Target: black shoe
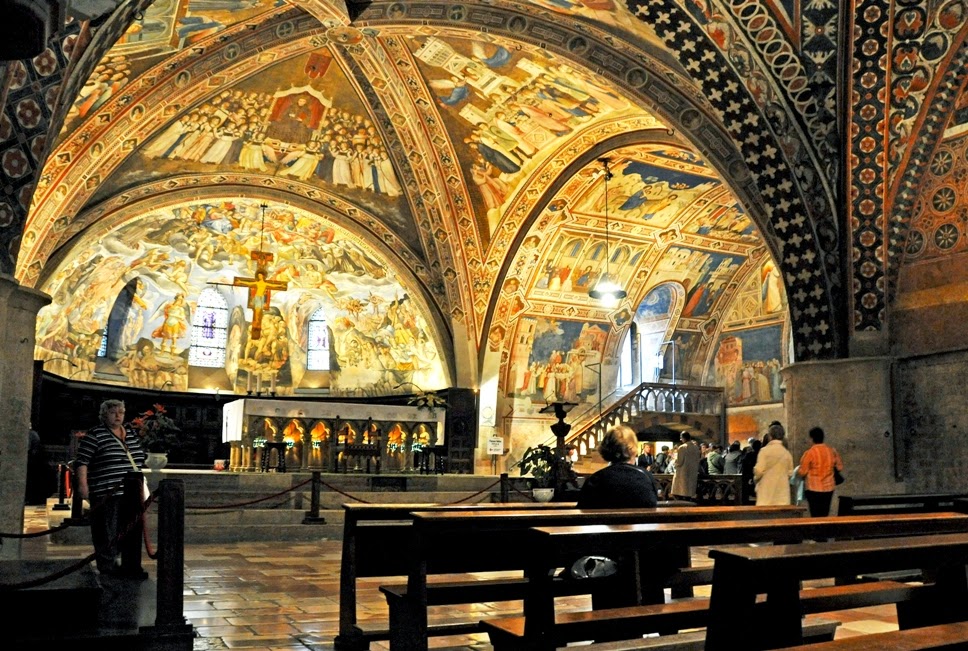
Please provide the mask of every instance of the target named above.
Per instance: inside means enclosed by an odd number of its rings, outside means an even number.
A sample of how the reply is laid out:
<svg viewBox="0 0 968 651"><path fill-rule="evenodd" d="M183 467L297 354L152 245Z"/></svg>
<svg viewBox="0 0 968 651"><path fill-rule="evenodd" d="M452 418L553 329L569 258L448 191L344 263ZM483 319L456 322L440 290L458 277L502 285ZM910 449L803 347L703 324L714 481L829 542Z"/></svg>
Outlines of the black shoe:
<svg viewBox="0 0 968 651"><path fill-rule="evenodd" d="M127 570L123 568L118 568L116 576L127 579L142 581L147 580L149 577L148 572L140 568L131 570Z"/></svg>
<svg viewBox="0 0 968 651"><path fill-rule="evenodd" d="M100 575L123 579L135 580L140 581L147 580L149 577L148 573L142 569L128 570L119 566L114 566L100 571Z"/></svg>

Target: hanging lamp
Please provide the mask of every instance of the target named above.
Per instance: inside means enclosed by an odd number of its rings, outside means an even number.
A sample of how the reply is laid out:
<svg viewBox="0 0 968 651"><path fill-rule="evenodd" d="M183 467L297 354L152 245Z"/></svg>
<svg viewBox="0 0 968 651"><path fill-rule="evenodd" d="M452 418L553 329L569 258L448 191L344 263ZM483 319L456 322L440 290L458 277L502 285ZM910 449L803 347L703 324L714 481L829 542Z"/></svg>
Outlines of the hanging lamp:
<svg viewBox="0 0 968 651"><path fill-rule="evenodd" d="M626 298L627 292L611 279L610 268L609 223L608 182L613 177L610 171L608 158L600 158L604 172L604 192L605 240L605 265L604 272L589 292L591 298L599 301L606 307L616 307L622 299Z"/></svg>

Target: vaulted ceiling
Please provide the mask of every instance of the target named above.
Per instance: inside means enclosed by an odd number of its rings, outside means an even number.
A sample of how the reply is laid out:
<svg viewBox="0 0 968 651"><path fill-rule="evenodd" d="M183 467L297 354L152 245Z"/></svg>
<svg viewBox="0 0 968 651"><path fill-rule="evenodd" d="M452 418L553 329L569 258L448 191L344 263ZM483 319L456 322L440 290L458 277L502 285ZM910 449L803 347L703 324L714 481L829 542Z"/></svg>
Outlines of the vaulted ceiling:
<svg viewBox="0 0 968 651"><path fill-rule="evenodd" d="M106 320L122 288L139 276L148 302L143 337L149 339L180 278L141 275L147 261L166 271L178 260L188 294L253 273L250 254L257 239L275 255L274 278L289 285L272 297L286 319L304 294L363 331L354 300L380 314L406 295L422 317L413 334L431 343L439 368L420 377L431 386L476 386L496 378L505 394L535 360L533 333L562 331L569 347L580 337L561 324L591 324L606 333L593 355L614 361L631 321L660 341L678 339L690 356L680 371L696 382L715 381L721 341L745 333L756 362L788 362L791 340L798 358L834 356L841 345L840 232L834 213L839 155L833 117L837 38L818 29L805 36L801 24L836 20L836 11L794 2L736 8L733 17L670 3L555 0L468 3L215 0L157 0L127 22L118 16L98 32L67 80L78 89L41 173L19 244L16 275L56 297L49 314L86 315L92 325ZM630 294L619 306L606 306L588 297L588 287L607 269ZM377 264L376 276L342 268L322 253L336 241ZM672 288L665 313L642 311L641 304L661 287ZM51 343L66 330L49 315L38 333ZM90 266L105 264L117 274L98 274L93 288ZM751 49L732 26L739 24L757 40ZM30 84L36 68L24 70L22 84Z"/></svg>

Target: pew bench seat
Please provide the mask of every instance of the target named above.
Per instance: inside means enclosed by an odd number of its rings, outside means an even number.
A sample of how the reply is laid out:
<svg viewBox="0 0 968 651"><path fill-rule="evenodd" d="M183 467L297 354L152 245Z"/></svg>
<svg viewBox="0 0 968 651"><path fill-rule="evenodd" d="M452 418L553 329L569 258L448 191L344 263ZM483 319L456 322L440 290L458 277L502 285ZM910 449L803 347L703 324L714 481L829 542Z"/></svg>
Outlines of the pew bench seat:
<svg viewBox="0 0 968 651"><path fill-rule="evenodd" d="M427 607L435 606L514 601L523 600L528 588L528 580L522 576L501 578L484 578L450 581L429 582L426 587ZM413 607L413 602L408 597L408 588L406 584L381 585L379 589L386 597L389 610L389 628L360 627L360 632L369 639L387 639L373 636L383 634L389 635L392 630L403 630L403 623L411 614L408 609ZM606 590L617 585L618 577L604 577L593 579L579 580L555 579L553 585L555 595L560 597L586 595L595 591ZM479 619L460 621L450 619L443 622L429 622L425 633L429 637L474 633L483 631ZM394 636L390 636L392 646Z"/></svg>
<svg viewBox="0 0 968 651"><path fill-rule="evenodd" d="M968 649L968 622L953 623L857 636L853 637L788 647L785 651L916 651Z"/></svg>
<svg viewBox="0 0 968 651"><path fill-rule="evenodd" d="M608 642L593 643L581 646L581 651L704 651L705 645L705 630L693 630L687 632L670 635L655 636ZM804 639L811 643L816 643L833 640L837 629L842 623L838 620L814 616L808 616L802 621Z"/></svg>
<svg viewBox="0 0 968 651"><path fill-rule="evenodd" d="M706 626L709 619L709 599L700 598L658 604L556 614L554 626L547 633L547 639L541 643L541 648L555 648L570 643L590 640L601 641L626 640L657 632L669 633ZM804 614L813 614L913 600L918 593L930 589L930 586L912 585L889 581L812 588L801 591L801 602ZM526 619L522 616L483 620L480 625L488 634L495 651L534 651L535 647L525 634Z"/></svg>

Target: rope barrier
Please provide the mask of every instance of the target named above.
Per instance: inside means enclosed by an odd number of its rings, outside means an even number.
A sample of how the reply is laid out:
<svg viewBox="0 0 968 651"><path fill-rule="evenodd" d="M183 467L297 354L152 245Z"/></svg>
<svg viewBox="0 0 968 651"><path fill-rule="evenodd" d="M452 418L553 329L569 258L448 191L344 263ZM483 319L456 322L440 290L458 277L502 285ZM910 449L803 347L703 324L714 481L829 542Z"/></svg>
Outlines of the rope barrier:
<svg viewBox="0 0 968 651"><path fill-rule="evenodd" d="M471 495L456 501L447 503L448 504L459 504L467 501L475 497L482 495L501 483L501 479L499 479L493 483L485 488Z"/></svg>
<svg viewBox="0 0 968 651"><path fill-rule="evenodd" d="M124 531L118 533L115 543L119 542L132 531L140 517L145 552L149 559L156 560L158 551L153 547L146 517L149 509L158 495L157 489L143 502L141 511L136 518L127 524ZM83 559L50 575L15 584L0 584L0 591L10 591L31 588L51 582L81 569L94 560L97 555L93 553ZM185 506L186 509L209 511L224 511L241 508L283 496L311 483L314 479L310 478L285 490L260 498L236 504L212 506ZM34 538L49 535L77 525L66 521L62 524L44 531L16 534L0 533L0 538ZM500 483L499 479L488 486L466 497L443 504L450 505L463 503L487 493ZM321 485L352 500L366 504L373 503L343 491L325 481L320 480ZM512 490L534 501L533 498L511 486ZM91 507L89 513L99 507Z"/></svg>
<svg viewBox="0 0 968 651"><path fill-rule="evenodd" d="M361 499L343 491L321 479L320 478L320 483L331 490L363 504L372 504L373 502Z"/></svg>
<svg viewBox="0 0 968 651"><path fill-rule="evenodd" d="M535 502L537 501L532 494L530 495L521 491L512 484L509 485L510 490L520 495L529 499L530 501Z"/></svg>
<svg viewBox="0 0 968 651"><path fill-rule="evenodd" d="M185 509L204 510L228 510L234 508L238 508L266 501L278 497L302 487L312 482L312 477L302 482L278 493L246 502L239 503L232 505L200 506L192 506L186 505Z"/></svg>
<svg viewBox="0 0 968 651"><path fill-rule="evenodd" d="M47 584L81 569L93 561L96 556L95 552L73 564L46 576L17 583L8 584L0 583L0 592L12 591L32 588Z"/></svg>
<svg viewBox="0 0 968 651"><path fill-rule="evenodd" d="M68 528L72 525L68 524L62 524L43 531L17 534L9 533L0 533L0 538L23 539L34 538L49 535Z"/></svg>

